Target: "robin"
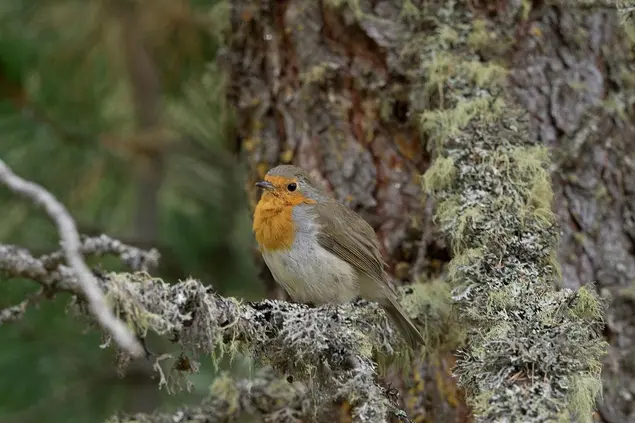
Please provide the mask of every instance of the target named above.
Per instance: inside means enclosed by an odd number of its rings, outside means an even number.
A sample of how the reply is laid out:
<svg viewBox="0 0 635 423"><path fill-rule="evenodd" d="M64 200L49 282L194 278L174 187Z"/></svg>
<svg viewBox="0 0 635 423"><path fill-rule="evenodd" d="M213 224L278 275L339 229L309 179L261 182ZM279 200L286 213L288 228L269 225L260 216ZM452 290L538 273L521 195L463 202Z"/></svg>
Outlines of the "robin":
<svg viewBox="0 0 635 423"><path fill-rule="evenodd" d="M274 278L288 293L294 301L318 305L327 303L342 304L359 297L379 303L399 329L403 337L413 349L425 340L398 303L396 293L388 283L377 237L373 229L361 216L337 201L317 185L303 169L290 165L280 165L270 170L256 186L264 190L254 212L253 229L263 257Z"/></svg>

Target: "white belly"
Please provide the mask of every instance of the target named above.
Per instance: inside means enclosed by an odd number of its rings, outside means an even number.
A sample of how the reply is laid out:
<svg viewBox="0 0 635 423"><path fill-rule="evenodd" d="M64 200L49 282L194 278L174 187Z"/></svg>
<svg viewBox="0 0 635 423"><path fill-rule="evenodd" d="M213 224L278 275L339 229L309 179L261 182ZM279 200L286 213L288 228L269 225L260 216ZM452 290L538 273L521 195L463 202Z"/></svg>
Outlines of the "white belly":
<svg viewBox="0 0 635 423"><path fill-rule="evenodd" d="M296 302L311 302L317 305L325 303L342 303L349 302L359 295L357 273L353 267L320 246L312 233L298 233L291 249L287 251L271 252L263 252L263 257L276 282L282 286Z"/></svg>

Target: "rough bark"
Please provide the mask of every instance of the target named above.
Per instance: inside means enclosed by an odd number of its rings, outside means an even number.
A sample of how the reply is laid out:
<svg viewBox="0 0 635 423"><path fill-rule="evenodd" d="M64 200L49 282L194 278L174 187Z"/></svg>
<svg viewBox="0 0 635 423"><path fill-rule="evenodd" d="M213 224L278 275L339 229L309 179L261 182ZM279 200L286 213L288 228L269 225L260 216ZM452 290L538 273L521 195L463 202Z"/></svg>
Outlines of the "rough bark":
<svg viewBox="0 0 635 423"><path fill-rule="evenodd" d="M512 84L519 101L531 114L531 136L554 148L556 160L553 170L556 211L562 231L561 244L558 257L562 267L564 286L575 289L589 282L595 282L598 293L610 301L606 319L606 338L611 344L603 368L603 398L599 404L600 416L607 422L635 421L633 398L635 394L635 369L632 358L635 353L635 332L633 284L635 280L635 190L632 183L635 179L635 79L635 40L627 35L634 29L621 25L615 9L599 7L577 8L566 6L545 5L534 9L519 36L513 61Z"/></svg>
<svg viewBox="0 0 635 423"><path fill-rule="evenodd" d="M584 287L575 292L569 289L556 289L562 274L557 260L558 230L551 208L553 197L549 172L549 152L528 130L527 114L509 98L506 59L504 54L515 41L510 30L524 11L520 6L509 5L501 11L502 23L484 19L485 14L464 4L448 3L427 10L435 18L434 33L421 48L422 61L421 74L431 88L438 86L441 96L430 98L429 106L422 116L422 126L427 136L434 144L435 160L424 176L424 185L437 201L436 216L441 231L451 242L453 255L447 280L455 286L453 298L467 329L467 343L459 353L455 372L465 388L477 422L531 422L564 421L591 422L595 401L601 387L600 370L606 344L601 338L603 305L592 290Z"/></svg>
<svg viewBox="0 0 635 423"><path fill-rule="evenodd" d="M418 15L424 2L366 1L252 1L232 0L232 34L225 59L231 78L230 102L236 107L242 146L251 167L250 185L276 164L292 162L307 169L338 198L364 216L378 233L386 260L395 279L404 282L422 274L438 274L438 258L448 258L444 246L430 225L431 207L423 205L419 178L428 165L428 155L420 137L418 114L424 106L418 93L418 51L404 47L425 32L426 21ZM405 378L394 376L390 381L400 388L409 418L435 421L464 421L469 413L451 375L452 353L446 352L436 360L417 361ZM248 187L254 203L258 192ZM276 286L269 277L269 287L275 292Z"/></svg>
<svg viewBox="0 0 635 423"><path fill-rule="evenodd" d="M232 16L233 31L227 60L232 79L231 101L236 107L243 148L251 165L251 181L262 176L271 167L282 162L293 162L307 169L341 200L364 215L377 230L390 265L394 268L400 260L408 261L416 251L406 241L416 235L422 208L419 184L416 176L426 168L427 158L419 138L416 111L411 108L413 81L408 77L411 65L403 54L403 45L417 33L417 25L408 25L401 17L402 5L395 2L378 2L372 7L365 1L351 3L332 1L282 1L278 2L234 1Z"/></svg>

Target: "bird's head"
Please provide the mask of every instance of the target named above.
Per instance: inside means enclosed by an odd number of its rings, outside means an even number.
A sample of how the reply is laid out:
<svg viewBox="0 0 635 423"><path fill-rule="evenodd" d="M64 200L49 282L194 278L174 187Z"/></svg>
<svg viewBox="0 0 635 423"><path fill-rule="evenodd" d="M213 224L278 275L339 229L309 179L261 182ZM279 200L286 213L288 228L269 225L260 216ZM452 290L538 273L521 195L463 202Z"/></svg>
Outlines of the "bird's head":
<svg viewBox="0 0 635 423"><path fill-rule="evenodd" d="M256 186L264 190L260 201L269 202L282 203L288 205L309 204L319 202L328 199L326 192L318 185L314 181L305 170L299 167L291 165L280 165L269 170L262 181L257 182Z"/></svg>

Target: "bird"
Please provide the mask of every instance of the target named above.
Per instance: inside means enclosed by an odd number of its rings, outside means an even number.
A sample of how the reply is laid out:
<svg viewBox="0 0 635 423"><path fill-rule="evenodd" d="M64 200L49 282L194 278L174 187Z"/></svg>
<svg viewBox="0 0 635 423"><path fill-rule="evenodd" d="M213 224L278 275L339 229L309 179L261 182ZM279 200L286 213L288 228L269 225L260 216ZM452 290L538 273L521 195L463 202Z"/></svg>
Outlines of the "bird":
<svg viewBox="0 0 635 423"><path fill-rule="evenodd" d="M254 210L253 219L253 232L264 261L276 282L286 290L294 302L313 304L317 306L327 304L344 304L360 298L379 304L399 330L408 346L414 350L426 341L398 302L396 292L389 284L375 231L359 214L337 200L317 184L304 169L293 165L283 164L270 169L261 181L256 182L255 186L262 189L262 194Z"/></svg>

